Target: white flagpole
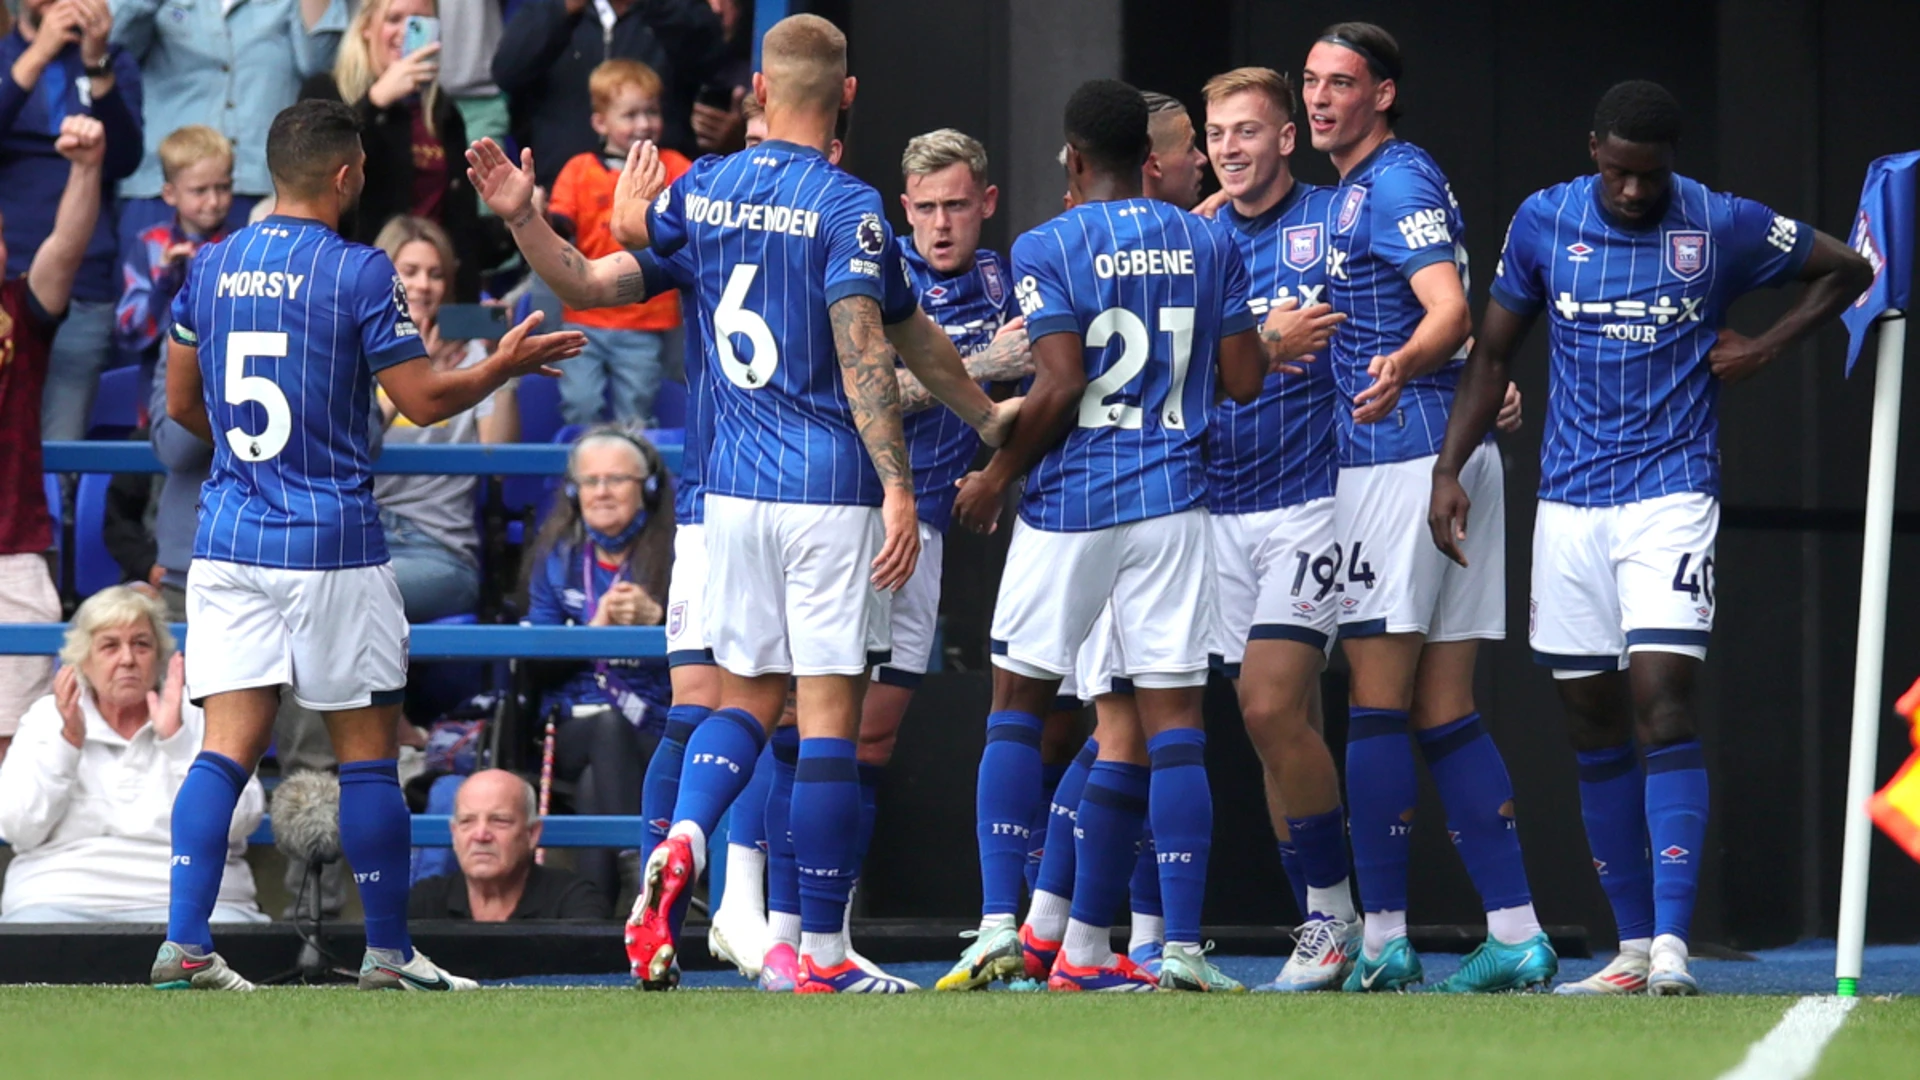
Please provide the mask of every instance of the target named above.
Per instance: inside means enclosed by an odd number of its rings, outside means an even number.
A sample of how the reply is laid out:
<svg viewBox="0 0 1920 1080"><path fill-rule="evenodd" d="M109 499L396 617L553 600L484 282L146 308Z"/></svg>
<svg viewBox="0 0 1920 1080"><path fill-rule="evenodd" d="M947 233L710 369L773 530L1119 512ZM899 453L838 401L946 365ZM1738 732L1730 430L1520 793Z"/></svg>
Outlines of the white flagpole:
<svg viewBox="0 0 1920 1080"><path fill-rule="evenodd" d="M1861 974L1869 880L1869 856L1873 827L1866 808L1876 786L1877 744L1887 705L1883 698L1884 647L1905 335L1904 313L1891 309L1878 322L1879 342L1871 432L1852 717L1850 763L1845 808L1845 829L1836 962L1836 993L1847 998L1856 995Z"/></svg>

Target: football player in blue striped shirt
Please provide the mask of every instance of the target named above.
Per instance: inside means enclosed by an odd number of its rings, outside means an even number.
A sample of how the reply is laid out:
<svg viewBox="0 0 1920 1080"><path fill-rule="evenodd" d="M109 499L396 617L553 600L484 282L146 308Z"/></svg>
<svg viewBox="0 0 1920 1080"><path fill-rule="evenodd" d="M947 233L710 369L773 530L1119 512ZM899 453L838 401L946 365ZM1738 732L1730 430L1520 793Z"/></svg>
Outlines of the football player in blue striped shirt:
<svg viewBox="0 0 1920 1080"><path fill-rule="evenodd" d="M406 920L411 842L409 813L397 782L395 732L406 675L408 628L373 501L368 424L374 379L408 419L424 427L472 407L512 378L579 352L585 339L575 331L530 338L537 314L508 332L485 362L449 372L431 367L391 260L379 250L342 239L336 229L365 184L364 156L354 112L340 104L305 100L277 115L265 149L276 189L277 213L196 255L173 305L167 391L168 415L214 447L186 589L192 644L187 652L186 691L207 710L206 742L175 798L170 926L151 973L161 988L249 989L212 949L208 919L218 892L234 804L270 740L282 684L302 705L326 714L340 768L340 836L365 908L367 950L358 981L364 989L472 990L474 981L449 975L411 947Z"/></svg>
<svg viewBox="0 0 1920 1080"><path fill-rule="evenodd" d="M1336 394L1330 365L1320 359L1342 318L1326 303L1325 230L1332 190L1296 181L1288 167L1296 133L1294 93L1284 74L1251 66L1223 73L1206 83L1206 143L1228 200L1218 218L1233 228L1251 280L1251 311L1261 319L1271 366L1258 400L1246 406L1224 401L1213 410L1207 437L1208 503L1219 594L1214 664L1235 681L1248 734L1264 766L1272 822L1288 871L1305 885L1296 948L1277 978L1262 989L1304 991L1338 988L1360 947L1360 921L1351 901L1350 868L1337 771L1319 728L1318 679L1333 641L1340 560L1334 532Z"/></svg>
<svg viewBox="0 0 1920 1080"><path fill-rule="evenodd" d="M1871 267L1839 240L1750 200L1719 192L1673 171L1683 121L1679 104L1658 84L1636 80L1610 88L1597 107L1589 144L1598 171L1530 195L1512 220L1487 307L1434 470L1430 525L1436 547L1458 562L1467 558L1465 538L1486 530L1460 477L1487 428L1489 389L1503 383L1512 356L1542 313L1549 322L1550 385L1533 553L1531 644L1536 662L1552 669L1578 756L1583 815L1596 870L1615 913L1621 953L1600 973L1557 990L1577 994L1697 994L1686 949L1709 807L1706 769L1694 718L1692 687L1706 653L1718 586L1714 565L1720 489L1716 407L1721 384L1744 380L1839 313L1871 283ZM1798 281L1807 287L1763 335L1751 339L1725 326L1728 307L1748 291Z"/></svg>
<svg viewBox="0 0 1920 1080"><path fill-rule="evenodd" d="M1344 406L1337 411L1340 471L1336 497L1336 532L1342 551L1339 633L1352 673L1347 769L1352 847L1365 921L1363 948L1345 987L1358 992L1401 989L1423 979L1422 966L1405 938L1408 853L1418 780L1408 730L1416 735L1488 918L1489 937L1439 989L1450 992L1514 989L1549 981L1558 963L1536 917L1513 816L1512 787L1504 762L1475 708L1472 690L1477 641L1505 636L1501 462L1491 440L1477 447L1461 476L1483 511L1464 567L1450 563L1407 525L1421 516L1470 326L1461 215L1444 176L1428 153L1394 136L1401 68L1399 46L1385 29L1356 22L1331 25L1312 47L1302 74L1302 99L1314 147L1329 154L1342 175L1327 217L1329 298L1348 319L1334 337L1331 366Z"/></svg>
<svg viewBox="0 0 1920 1080"><path fill-rule="evenodd" d="M1149 150L1147 108L1136 89L1112 79L1082 84L1065 108L1071 210L1016 240L1012 263L1037 369L1020 425L987 469L964 479L955 518L979 530L993 527L1005 487L1030 470L993 620L995 693L987 740L1035 744L1058 685L1110 599L1121 659L1116 672L1133 680L1141 723L1132 740L1103 738L1080 804L1072 912L1049 985L1072 990L1152 990L1156 981L1110 949L1108 932L1135 863L1135 849L1151 804L1168 939L1158 985L1196 990L1238 988L1203 957L1197 932L1212 828L1199 705L1207 669L1206 627L1212 622L1211 552L1205 531L1203 439L1216 385L1242 403L1257 395L1265 363L1247 304L1247 278L1229 229L1143 196L1140 170ZM981 929L1017 949L1011 913L984 921ZM981 824L1025 830L1029 819Z"/></svg>
<svg viewBox="0 0 1920 1080"><path fill-rule="evenodd" d="M789 677L797 677L800 732L791 826L802 885L801 992L897 992L912 984L867 973L848 959L843 919L853 875L860 801L854 739L869 669L887 651L887 597L910 577L918 554L917 516L898 412L898 384L883 322L883 283L896 261L877 193L826 161L836 121L853 97L842 34L822 18L798 14L769 30L754 93L766 106L769 140L750 150L700 162L669 189L652 146L636 146L616 197L616 229L691 270L716 398L715 427L706 466L707 640L722 671L721 707L688 738L672 828L648 859L628 934L629 957L644 986L671 986L680 908L705 859L706 837L751 776L767 733L783 713ZM587 262L531 211L530 177L485 140L469 154L477 185L510 226L533 267L576 307L632 302L672 282L650 282L629 251ZM1018 408L997 407L969 380L947 338L909 306L902 355L940 400L959 410L993 442Z"/></svg>

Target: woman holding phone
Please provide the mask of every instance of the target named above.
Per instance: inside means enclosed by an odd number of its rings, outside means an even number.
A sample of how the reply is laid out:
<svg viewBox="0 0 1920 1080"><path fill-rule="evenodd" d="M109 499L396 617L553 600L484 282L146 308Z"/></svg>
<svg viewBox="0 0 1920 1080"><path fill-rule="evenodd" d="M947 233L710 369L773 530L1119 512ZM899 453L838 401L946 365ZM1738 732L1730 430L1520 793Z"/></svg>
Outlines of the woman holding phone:
<svg viewBox="0 0 1920 1080"><path fill-rule="evenodd" d="M467 179L463 158L469 139L459 110L438 84L440 42L435 0L364 0L344 36L332 71L308 78L301 96L345 101L353 107L362 122L367 181L358 208L340 223L343 236L364 243L374 243L390 219L407 213L439 224L453 240L459 266L453 270L450 300L466 303L479 300L481 272L512 254L511 239L501 221L479 217L477 197Z"/></svg>
<svg viewBox="0 0 1920 1080"><path fill-rule="evenodd" d="M411 623L474 612L480 595L479 538L475 523L476 475L377 475L374 488L393 568ZM390 220L374 242L393 259L411 311L435 368L452 369L483 362L492 343L480 340L452 340L442 334L439 316L457 268L453 246L443 228L418 216L404 215ZM384 443L494 444L518 441L520 423L514 384L510 382L475 408L428 427L417 427L400 415L383 392L377 399L387 424Z"/></svg>

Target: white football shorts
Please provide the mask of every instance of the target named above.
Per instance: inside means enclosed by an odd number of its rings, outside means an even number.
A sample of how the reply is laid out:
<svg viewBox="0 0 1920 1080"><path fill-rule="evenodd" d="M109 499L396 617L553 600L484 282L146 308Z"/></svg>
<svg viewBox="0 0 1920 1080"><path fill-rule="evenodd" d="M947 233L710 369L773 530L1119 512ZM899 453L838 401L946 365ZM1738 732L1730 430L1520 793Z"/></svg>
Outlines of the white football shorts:
<svg viewBox="0 0 1920 1080"><path fill-rule="evenodd" d="M1427 523L1435 455L1394 463L1340 469L1336 498L1336 533L1341 548L1339 633L1343 638L1402 633L1422 633L1428 641L1495 640L1505 637L1504 506L1503 468L1497 447L1491 441L1475 448L1459 478L1472 502L1467 539L1460 545L1470 564L1461 568L1434 546Z"/></svg>
<svg viewBox="0 0 1920 1080"><path fill-rule="evenodd" d="M704 524L688 523L676 526L674 541L674 560L668 588L668 603L665 626L668 664L672 667L690 664L710 665L714 663L713 653L706 645L704 611L708 580L708 562Z"/></svg>
<svg viewBox="0 0 1920 1080"><path fill-rule="evenodd" d="M705 632L716 663L733 674L749 677L778 672L796 676L861 675L889 659L890 597L871 585L871 564L884 543L884 528L878 507L764 502L708 493L706 500L705 542L708 561Z"/></svg>
<svg viewBox="0 0 1920 1080"><path fill-rule="evenodd" d="M1530 643L1536 663L1552 668L1562 678L1625 669L1630 652L1663 651L1704 659L1714 618L1716 588L1714 555L1720 511L1718 500L1705 494L1681 493L1616 506L1588 507L1541 501L1534 530L1530 612Z"/></svg>
<svg viewBox="0 0 1920 1080"><path fill-rule="evenodd" d="M908 581L891 599L891 658L886 664L875 667L872 678L879 682L910 688L916 687L929 669L937 628L943 576L944 534L922 521L920 525L921 552L914 572Z"/></svg>
<svg viewBox="0 0 1920 1080"><path fill-rule="evenodd" d="M1218 586L1217 631L1213 647L1215 666L1230 678L1238 678L1249 639L1294 640L1329 653L1337 630L1341 561L1335 533L1335 499L1328 497L1293 506L1247 513L1211 515L1211 533Z"/></svg>
<svg viewBox="0 0 1920 1080"><path fill-rule="evenodd" d="M245 689L287 685L300 705L321 713L400 703L406 686L410 627L390 564L331 570L292 570L194 558L190 565L185 593L189 640L184 656L188 698L198 704L213 695Z"/></svg>
<svg viewBox="0 0 1920 1080"><path fill-rule="evenodd" d="M1077 655L1109 603L1120 657L1111 667L1142 688L1171 688L1205 684L1216 600L1206 511L1195 509L1087 532L1051 532L1016 521L993 617L991 640L994 665L1035 678L1060 678L1075 670ZM1087 693L1094 680L1082 672L1079 692Z"/></svg>

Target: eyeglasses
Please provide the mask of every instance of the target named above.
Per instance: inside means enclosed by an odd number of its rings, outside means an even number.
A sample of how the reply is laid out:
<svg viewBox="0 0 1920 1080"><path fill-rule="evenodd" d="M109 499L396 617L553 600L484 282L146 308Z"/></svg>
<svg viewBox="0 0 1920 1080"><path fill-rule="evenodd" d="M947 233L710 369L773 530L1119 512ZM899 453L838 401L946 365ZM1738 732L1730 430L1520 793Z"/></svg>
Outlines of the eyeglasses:
<svg viewBox="0 0 1920 1080"><path fill-rule="evenodd" d="M628 484L639 484L645 480L644 476L619 474L615 475L581 477L577 482L578 487L584 491L618 488Z"/></svg>

